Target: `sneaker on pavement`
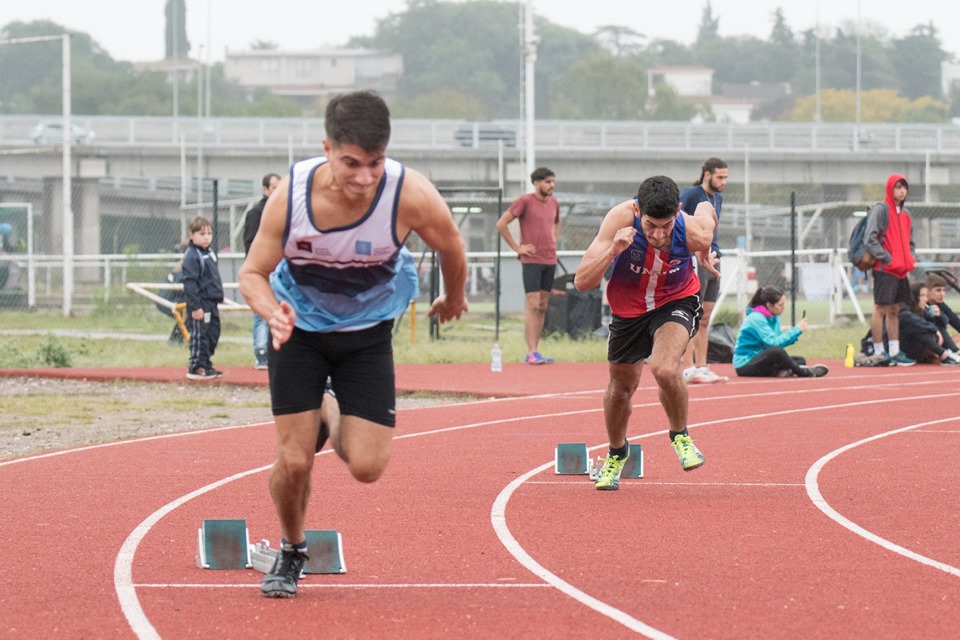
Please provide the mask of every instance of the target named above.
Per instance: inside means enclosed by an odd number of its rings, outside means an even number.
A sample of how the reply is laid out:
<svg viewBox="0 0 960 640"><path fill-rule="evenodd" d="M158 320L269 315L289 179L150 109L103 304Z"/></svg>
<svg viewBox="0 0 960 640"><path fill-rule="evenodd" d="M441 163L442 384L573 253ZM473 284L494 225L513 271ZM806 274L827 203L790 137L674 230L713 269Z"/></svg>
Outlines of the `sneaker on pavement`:
<svg viewBox="0 0 960 640"><path fill-rule="evenodd" d="M705 461L704 457L694 444L690 435L678 434L673 440L672 445L678 456L682 467L684 471L691 471L703 465Z"/></svg>
<svg viewBox="0 0 960 640"><path fill-rule="evenodd" d="M823 377L830 371L826 365L818 364L819 365L807 366L801 366L802 373L800 377Z"/></svg>
<svg viewBox="0 0 960 640"><path fill-rule="evenodd" d="M225 373L221 371L216 369L211 366L208 370L207 369L208 373L209 374L216 378L222 377Z"/></svg>
<svg viewBox="0 0 960 640"><path fill-rule="evenodd" d="M605 459L595 483L596 490L619 490L619 480L624 464L629 456L629 452L626 458L621 458L615 455L608 455Z"/></svg>
<svg viewBox="0 0 960 640"><path fill-rule="evenodd" d="M305 553L295 550L288 551L280 550L270 571L263 577L261 585L262 596L276 598L290 598L295 596L297 591L297 583L301 575L303 566L308 557Z"/></svg>
<svg viewBox="0 0 960 640"><path fill-rule="evenodd" d="M215 379L219 375L213 371L215 370L208 370L202 367L189 368L186 378L193 380L210 380Z"/></svg>
<svg viewBox="0 0 960 640"><path fill-rule="evenodd" d="M268 369L268 365L266 361L257 361L254 366L255 370L266 370Z"/></svg>
<svg viewBox="0 0 960 640"><path fill-rule="evenodd" d="M717 375L706 366L702 367L695 367L689 375L687 373L689 369L684 371L684 380L690 384L709 384L726 382L728 378L724 376Z"/></svg>
<svg viewBox="0 0 960 640"><path fill-rule="evenodd" d="M890 364L898 366L912 366L916 364L915 360L909 357L902 351L893 356L890 357Z"/></svg>
<svg viewBox="0 0 960 640"><path fill-rule="evenodd" d="M941 365L960 365L960 355L947 349L941 359Z"/></svg>
<svg viewBox="0 0 960 640"><path fill-rule="evenodd" d="M538 352L534 352L527 355L524 360L526 364L535 365L551 364L555 362L555 359L543 356Z"/></svg>

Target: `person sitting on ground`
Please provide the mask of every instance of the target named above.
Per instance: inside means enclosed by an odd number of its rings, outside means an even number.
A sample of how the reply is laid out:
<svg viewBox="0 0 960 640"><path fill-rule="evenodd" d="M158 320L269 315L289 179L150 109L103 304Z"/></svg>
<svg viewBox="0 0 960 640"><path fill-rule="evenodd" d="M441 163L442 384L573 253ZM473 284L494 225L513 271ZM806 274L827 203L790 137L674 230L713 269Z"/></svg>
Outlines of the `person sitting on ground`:
<svg viewBox="0 0 960 640"><path fill-rule="evenodd" d="M927 293L927 308L925 317L936 325L942 338L941 346L956 353L960 351L949 331L951 327L956 331L960 332L960 317L945 303L945 298L947 283L946 279L935 273L928 273L926 281Z"/></svg>
<svg viewBox="0 0 960 640"><path fill-rule="evenodd" d="M749 302L746 317L739 330L734 351L733 364L738 377L822 377L828 373L828 367L821 364L808 367L804 358L789 355L784 347L794 344L808 327L806 318L801 318L797 325L786 330L782 330L780 317L785 307L785 295L778 287L769 286L758 289Z"/></svg>
<svg viewBox="0 0 960 640"><path fill-rule="evenodd" d="M910 305L902 304L899 314L901 350L919 363L953 365L960 365L960 355L953 351L944 347L943 339L936 325L924 317L927 307L927 287L925 282L915 282L910 285Z"/></svg>

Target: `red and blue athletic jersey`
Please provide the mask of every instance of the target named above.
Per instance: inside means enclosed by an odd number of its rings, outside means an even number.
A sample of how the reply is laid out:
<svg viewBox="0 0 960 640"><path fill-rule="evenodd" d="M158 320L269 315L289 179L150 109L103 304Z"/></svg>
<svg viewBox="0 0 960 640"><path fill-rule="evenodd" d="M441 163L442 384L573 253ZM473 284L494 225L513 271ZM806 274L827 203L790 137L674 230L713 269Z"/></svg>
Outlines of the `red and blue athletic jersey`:
<svg viewBox="0 0 960 640"><path fill-rule="evenodd" d="M640 224L640 219L634 215L633 225L637 232L631 245L614 260L612 274L607 285L606 294L612 313L620 317L629 318L639 317L671 301L697 294L700 288L695 261L687 246L685 218L678 213L674 227L669 251L656 249L650 246Z"/></svg>

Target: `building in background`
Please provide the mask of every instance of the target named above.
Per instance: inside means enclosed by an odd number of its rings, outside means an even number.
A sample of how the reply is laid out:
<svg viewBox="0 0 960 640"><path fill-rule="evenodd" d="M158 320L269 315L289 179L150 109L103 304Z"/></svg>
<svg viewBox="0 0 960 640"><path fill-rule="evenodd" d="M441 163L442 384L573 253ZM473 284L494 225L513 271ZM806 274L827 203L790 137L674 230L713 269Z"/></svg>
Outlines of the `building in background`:
<svg viewBox="0 0 960 640"><path fill-rule="evenodd" d="M330 96L356 90L374 90L389 101L396 96L397 84L404 69L401 55L366 49L327 49L308 51L288 51L277 49L254 49L243 51L227 51L225 55L224 72L226 77L236 82L251 94L259 89L266 89L275 95L285 97L301 104L305 111L321 111Z"/></svg>
<svg viewBox="0 0 960 640"><path fill-rule="evenodd" d="M751 119L751 114L755 106L755 101L713 95L713 82L714 70L708 67L694 66L670 66L650 68L647 73L647 93L649 98L655 95L656 87L662 84L671 88L679 98L696 106L698 114L694 119L695 123L710 119L717 122L748 123Z"/></svg>

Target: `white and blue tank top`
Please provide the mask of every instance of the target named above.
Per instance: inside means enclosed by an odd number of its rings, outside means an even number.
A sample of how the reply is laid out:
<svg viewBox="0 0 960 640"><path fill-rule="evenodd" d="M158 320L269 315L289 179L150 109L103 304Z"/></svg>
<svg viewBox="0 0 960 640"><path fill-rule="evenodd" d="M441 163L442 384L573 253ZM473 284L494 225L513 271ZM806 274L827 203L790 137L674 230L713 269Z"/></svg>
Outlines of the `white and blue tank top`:
<svg viewBox="0 0 960 640"><path fill-rule="evenodd" d="M360 330L399 316L419 293L417 272L413 257L396 234L398 203L405 170L399 162L387 158L379 186L370 207L358 221L347 226L319 230L312 208L311 189L317 169L327 160L319 157L298 162L291 167L286 229L284 236L284 257L270 276L271 287L279 300L288 302L297 313L296 327L306 331L323 332Z"/></svg>

